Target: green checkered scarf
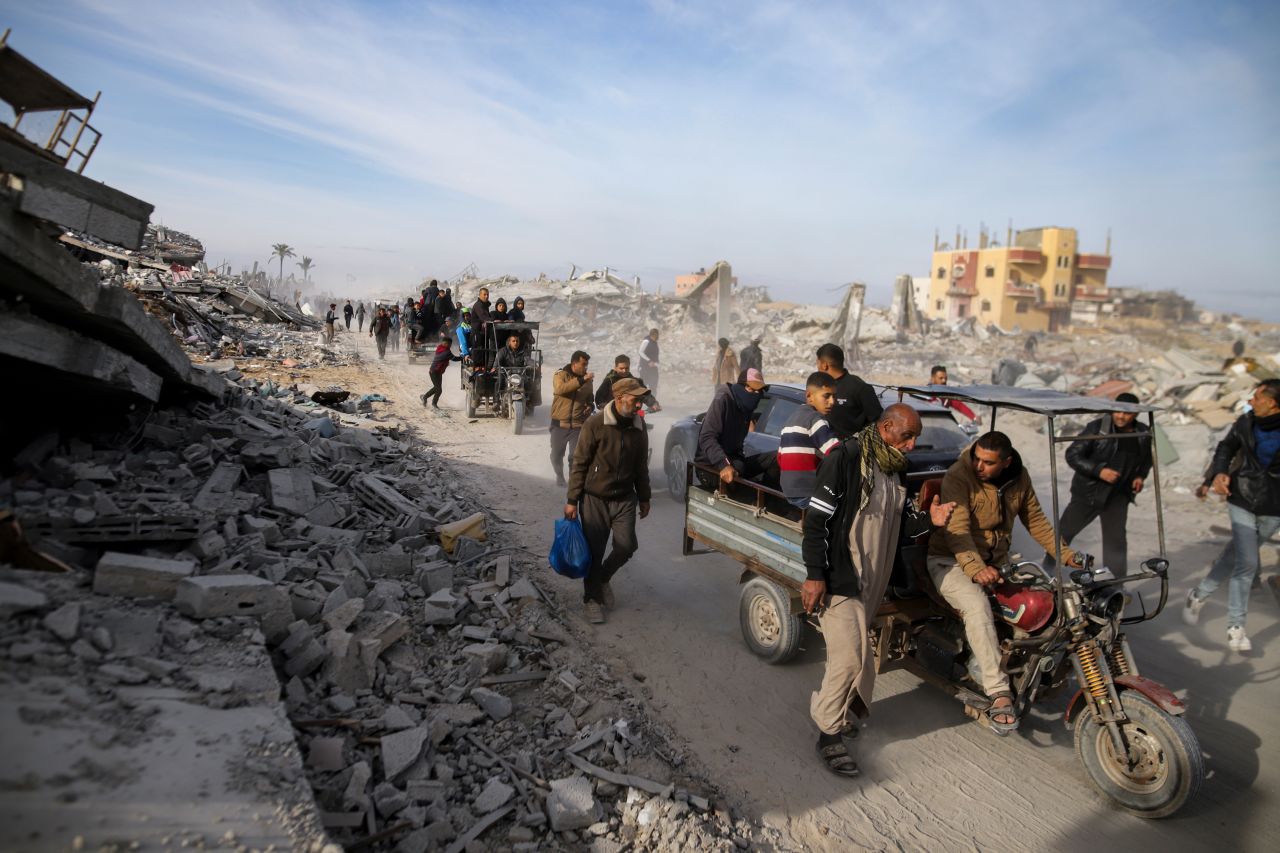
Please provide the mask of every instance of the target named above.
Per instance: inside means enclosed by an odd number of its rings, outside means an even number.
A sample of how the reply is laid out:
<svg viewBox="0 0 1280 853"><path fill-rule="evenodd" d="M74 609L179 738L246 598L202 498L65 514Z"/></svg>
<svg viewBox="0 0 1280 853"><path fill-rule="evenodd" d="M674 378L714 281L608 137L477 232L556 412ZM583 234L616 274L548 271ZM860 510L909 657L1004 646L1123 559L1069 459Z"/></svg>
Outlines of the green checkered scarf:
<svg viewBox="0 0 1280 853"><path fill-rule="evenodd" d="M861 491L858 508L859 512L867 505L874 486L873 466L887 475L892 475L905 470L907 463L905 453L887 444L879 433L877 424L873 422L867 426L856 436L860 449L860 465Z"/></svg>

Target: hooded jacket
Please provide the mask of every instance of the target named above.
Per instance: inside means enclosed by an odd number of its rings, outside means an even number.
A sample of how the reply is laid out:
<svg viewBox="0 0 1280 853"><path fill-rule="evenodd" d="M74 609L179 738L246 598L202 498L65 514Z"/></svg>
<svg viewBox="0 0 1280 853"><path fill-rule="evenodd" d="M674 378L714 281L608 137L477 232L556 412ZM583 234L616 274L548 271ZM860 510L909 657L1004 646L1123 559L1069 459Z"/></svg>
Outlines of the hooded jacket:
<svg viewBox="0 0 1280 853"><path fill-rule="evenodd" d="M1118 438L1071 442L1065 454L1067 463L1075 472L1071 485L1072 501L1082 501L1087 506L1101 508L1116 491L1133 500L1132 482L1136 478L1146 479L1152 466L1152 448L1147 426L1135 421L1133 430L1142 437L1134 438ZM1108 415L1089 423L1080 435L1084 436L1117 434L1112 417ZM1120 470L1120 477L1114 485L1099 478L1104 467ZM1117 455L1123 442L1131 452Z"/></svg>
<svg viewBox="0 0 1280 853"><path fill-rule="evenodd" d="M1280 452L1273 455L1270 465L1264 467L1259 457L1258 432L1271 433L1280 429L1280 413L1262 419L1252 413L1248 413L1237 419L1215 450L1205 482L1208 486L1217 474L1229 474L1231 478L1229 502L1257 515L1280 516Z"/></svg>
<svg viewBox="0 0 1280 853"><path fill-rule="evenodd" d="M639 502L646 503L651 499L648 465L647 433L637 416L623 418L617 415L614 404L610 403L587 419L580 434L571 465L566 502L576 505L585 493L607 501L621 501L635 497Z"/></svg>
<svg viewBox="0 0 1280 853"><path fill-rule="evenodd" d="M1008 559L1011 534L1015 519L1021 520L1034 539L1049 554L1055 554L1054 529L1041 508L1029 475L1017 451L1013 450L1013 461L996 482L983 482L978 479L974 467L974 445L969 445L943 476L940 503L956 502L956 506L947 525L932 536L928 552L930 557L954 558L968 577L972 578L990 564L998 566ZM1074 552L1064 544L1062 548L1063 561L1074 562Z"/></svg>
<svg viewBox="0 0 1280 853"><path fill-rule="evenodd" d="M757 405L761 399L760 394L750 392L745 386L736 383L724 386L713 400L704 417L699 432L695 462L721 469L732 459L742 459L743 447Z"/></svg>
<svg viewBox="0 0 1280 853"><path fill-rule="evenodd" d="M593 396L593 382L582 378L572 372L571 365L567 364L553 375L553 398L550 418L552 422L566 428L579 428L583 426L594 409Z"/></svg>

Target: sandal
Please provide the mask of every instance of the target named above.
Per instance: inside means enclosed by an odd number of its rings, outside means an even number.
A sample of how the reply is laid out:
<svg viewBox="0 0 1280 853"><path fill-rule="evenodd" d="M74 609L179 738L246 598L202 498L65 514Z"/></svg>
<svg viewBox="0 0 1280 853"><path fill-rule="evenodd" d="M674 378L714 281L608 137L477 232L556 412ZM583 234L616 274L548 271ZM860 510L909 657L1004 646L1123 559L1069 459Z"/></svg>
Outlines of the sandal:
<svg viewBox="0 0 1280 853"><path fill-rule="evenodd" d="M1019 724L1013 702L1013 698L1010 692L1004 691L990 697L991 703L985 710L988 725L994 733L1001 737L1006 736L1017 729ZM1003 698L1009 701L1009 705L996 706L996 701ZM1009 718L1009 722L998 722L997 717Z"/></svg>
<svg viewBox="0 0 1280 853"><path fill-rule="evenodd" d="M826 745L819 742L816 747L819 755L827 768L835 774L845 778L854 778L860 773L856 762L849 753L843 742Z"/></svg>

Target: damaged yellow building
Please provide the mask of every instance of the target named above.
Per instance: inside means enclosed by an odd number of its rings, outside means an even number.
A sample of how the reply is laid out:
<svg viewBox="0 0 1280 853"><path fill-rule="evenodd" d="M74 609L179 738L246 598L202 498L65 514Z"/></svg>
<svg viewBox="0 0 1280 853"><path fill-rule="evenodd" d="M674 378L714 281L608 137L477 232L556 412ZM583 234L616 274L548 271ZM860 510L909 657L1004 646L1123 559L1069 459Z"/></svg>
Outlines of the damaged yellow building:
<svg viewBox="0 0 1280 853"><path fill-rule="evenodd" d="M1003 246L984 229L980 230L978 246L970 249L958 231L954 248L935 239L931 268L927 313L930 318L952 321L973 316L981 323L994 323L1006 330L1018 325L1023 331L1059 331L1070 324L1073 303L1106 301L1107 293L1106 276L1111 264L1110 236L1104 253L1080 253L1075 228L1050 226L1009 232Z"/></svg>

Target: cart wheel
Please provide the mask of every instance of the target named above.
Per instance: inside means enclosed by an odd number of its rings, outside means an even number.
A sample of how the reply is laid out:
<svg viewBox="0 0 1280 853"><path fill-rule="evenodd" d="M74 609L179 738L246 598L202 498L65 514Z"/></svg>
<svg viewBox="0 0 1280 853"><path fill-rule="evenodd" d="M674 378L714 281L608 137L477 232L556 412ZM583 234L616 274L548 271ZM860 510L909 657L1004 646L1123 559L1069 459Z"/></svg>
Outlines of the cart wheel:
<svg viewBox="0 0 1280 853"><path fill-rule="evenodd" d="M525 414L525 407L521 401L514 401L510 408L512 416L511 418L512 428L513 435L520 435L522 431Z"/></svg>
<svg viewBox="0 0 1280 853"><path fill-rule="evenodd" d="M803 629L803 623L800 617L791 613L790 597L787 591L774 581L757 576L743 586L740 601L740 624L746 644L751 652L772 664L781 664L791 659L799 652Z"/></svg>
<svg viewBox="0 0 1280 853"><path fill-rule="evenodd" d="M473 419L476 415L478 397L478 393L474 380L468 390L466 401L466 416Z"/></svg>

